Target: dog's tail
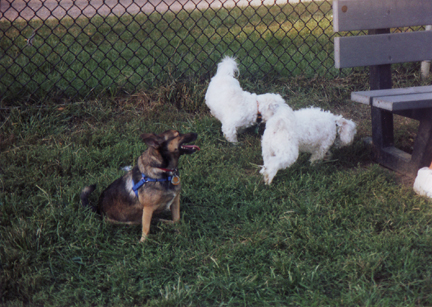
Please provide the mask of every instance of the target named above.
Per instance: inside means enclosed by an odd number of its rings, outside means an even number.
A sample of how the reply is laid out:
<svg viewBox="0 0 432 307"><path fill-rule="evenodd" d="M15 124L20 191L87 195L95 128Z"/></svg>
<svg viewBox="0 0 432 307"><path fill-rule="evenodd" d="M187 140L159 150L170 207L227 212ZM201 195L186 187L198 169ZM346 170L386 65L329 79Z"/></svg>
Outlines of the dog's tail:
<svg viewBox="0 0 432 307"><path fill-rule="evenodd" d="M217 75L222 76L227 75L225 76L235 77L236 73L238 73L239 72L235 58L227 56L218 64L217 73Z"/></svg>
<svg viewBox="0 0 432 307"><path fill-rule="evenodd" d="M90 195L96 188L96 184L92 184L94 185L87 186L83 188L81 192L80 197L82 204L83 207L87 208L87 207L91 209L92 211L96 212L96 209L92 206L90 204L88 199Z"/></svg>
<svg viewBox="0 0 432 307"><path fill-rule="evenodd" d="M338 140L337 144L336 142L337 147L341 147L349 145L353 142L355 134L356 134L356 124L351 120L346 119L341 116L336 120L337 131L339 136Z"/></svg>

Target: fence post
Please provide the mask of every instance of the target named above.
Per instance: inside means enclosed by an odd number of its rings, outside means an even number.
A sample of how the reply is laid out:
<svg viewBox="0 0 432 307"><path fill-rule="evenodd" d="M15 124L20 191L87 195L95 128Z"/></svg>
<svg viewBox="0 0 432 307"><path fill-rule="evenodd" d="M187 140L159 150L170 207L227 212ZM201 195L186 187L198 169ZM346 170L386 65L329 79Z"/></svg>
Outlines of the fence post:
<svg viewBox="0 0 432 307"><path fill-rule="evenodd" d="M421 62L421 76L424 81L427 77L428 78L430 72L430 68L431 60L426 60ZM425 29L427 31L431 31L432 29L432 25L427 25Z"/></svg>

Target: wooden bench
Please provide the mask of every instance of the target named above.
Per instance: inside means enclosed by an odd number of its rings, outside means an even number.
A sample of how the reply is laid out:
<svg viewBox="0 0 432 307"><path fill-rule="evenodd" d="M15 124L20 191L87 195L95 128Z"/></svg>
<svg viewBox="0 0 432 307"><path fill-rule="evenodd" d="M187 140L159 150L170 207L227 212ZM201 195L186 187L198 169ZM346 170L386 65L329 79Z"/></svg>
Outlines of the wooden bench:
<svg viewBox="0 0 432 307"><path fill-rule="evenodd" d="M399 33L390 33L390 28L421 26L432 24L432 1L426 0L333 0L333 18L334 32L347 31L368 30L368 35L336 37L334 42L335 68L342 68L364 66L369 66L369 79L370 91L353 92L350 98L354 101L370 105L371 109L373 160L388 168L415 177L419 168L430 165L432 158L432 86L424 86L392 89L391 64L428 60L432 60L432 31L419 31ZM399 115L419 120L419 127L414 143L412 155L394 147L393 114Z"/></svg>

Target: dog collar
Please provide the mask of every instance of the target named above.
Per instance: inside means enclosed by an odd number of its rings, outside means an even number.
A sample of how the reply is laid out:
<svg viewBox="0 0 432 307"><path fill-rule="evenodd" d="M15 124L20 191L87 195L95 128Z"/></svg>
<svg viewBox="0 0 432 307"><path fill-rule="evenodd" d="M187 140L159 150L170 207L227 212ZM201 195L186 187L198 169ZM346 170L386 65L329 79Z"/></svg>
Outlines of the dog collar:
<svg viewBox="0 0 432 307"><path fill-rule="evenodd" d="M262 115L259 111L259 103L257 99L256 103L257 101L257 117L256 121L259 125L261 123L262 119Z"/></svg>
<svg viewBox="0 0 432 307"><path fill-rule="evenodd" d="M157 179L149 177L144 174L140 174L142 175L142 178L136 185L132 178L132 182L133 186L132 189L135 193L135 194L138 198L138 192L139 188L148 182L164 182L168 181L172 183L170 184L176 185L180 184L180 177L177 175L171 175L166 178L163 178Z"/></svg>

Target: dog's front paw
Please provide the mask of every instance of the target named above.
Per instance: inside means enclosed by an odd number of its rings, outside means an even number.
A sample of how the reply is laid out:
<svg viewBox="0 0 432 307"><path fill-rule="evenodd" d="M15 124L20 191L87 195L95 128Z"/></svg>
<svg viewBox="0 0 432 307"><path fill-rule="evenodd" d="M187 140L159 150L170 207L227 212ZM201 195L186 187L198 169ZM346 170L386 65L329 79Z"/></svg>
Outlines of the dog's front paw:
<svg viewBox="0 0 432 307"><path fill-rule="evenodd" d="M234 144L238 142L237 135L233 134L235 135L230 135L232 134L229 135L224 133L224 135L225 139L231 143L232 143Z"/></svg>
<svg viewBox="0 0 432 307"><path fill-rule="evenodd" d="M146 239L148 237L146 235L142 235L141 239L140 239L139 243L143 243Z"/></svg>
<svg viewBox="0 0 432 307"><path fill-rule="evenodd" d="M270 179L268 174L265 172L263 174L264 183L267 185L270 185L271 181L271 179Z"/></svg>
<svg viewBox="0 0 432 307"><path fill-rule="evenodd" d="M264 168L259 172L263 175L263 178L265 185L270 185L272 182L274 175L269 174Z"/></svg>

